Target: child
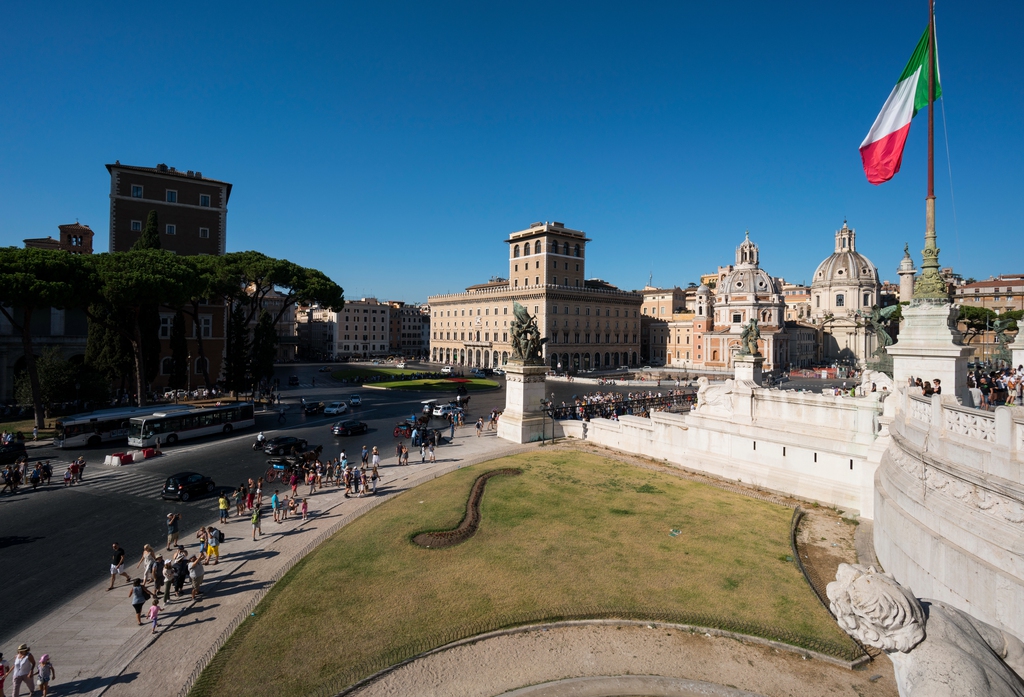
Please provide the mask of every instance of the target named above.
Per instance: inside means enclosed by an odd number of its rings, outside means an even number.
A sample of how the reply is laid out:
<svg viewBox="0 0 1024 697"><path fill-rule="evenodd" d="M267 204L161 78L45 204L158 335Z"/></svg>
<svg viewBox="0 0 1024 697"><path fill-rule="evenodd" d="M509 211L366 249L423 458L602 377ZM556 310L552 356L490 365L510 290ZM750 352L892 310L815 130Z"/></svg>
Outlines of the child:
<svg viewBox="0 0 1024 697"><path fill-rule="evenodd" d="M160 608L158 604L158 600L155 596L151 606L148 615L152 625L152 634L156 633Z"/></svg>
<svg viewBox="0 0 1024 697"><path fill-rule="evenodd" d="M307 499L303 497L301 504L301 508L302 520L306 520L307 518L308 510Z"/></svg>
<svg viewBox="0 0 1024 697"><path fill-rule="evenodd" d="M55 669L48 654L44 654L41 658L38 667L38 681L43 697L48 696L48 687L50 680L56 677Z"/></svg>

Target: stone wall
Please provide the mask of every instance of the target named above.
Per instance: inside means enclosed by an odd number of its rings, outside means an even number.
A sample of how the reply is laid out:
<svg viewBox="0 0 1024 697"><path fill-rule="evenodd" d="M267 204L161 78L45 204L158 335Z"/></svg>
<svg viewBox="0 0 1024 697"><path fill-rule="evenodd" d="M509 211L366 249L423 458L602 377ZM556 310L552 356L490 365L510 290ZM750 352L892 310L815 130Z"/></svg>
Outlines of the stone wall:
<svg viewBox="0 0 1024 697"><path fill-rule="evenodd" d="M757 388L738 382L686 415L657 412L649 419L622 415L619 420L559 421L559 435L584 439L602 446L637 454L799 498L841 508L848 513L873 518L873 480L880 454L872 455L877 440L881 407L878 393L863 398L839 397Z"/></svg>
<svg viewBox="0 0 1024 697"><path fill-rule="evenodd" d="M1024 483L1021 476L1024 463L1024 409L999 407L993 413L962 407L939 396L922 397L918 388L899 392L894 417L890 426L891 440L876 475L874 542L879 561L900 583L913 589L915 595L945 601L982 620L1024 638Z"/></svg>

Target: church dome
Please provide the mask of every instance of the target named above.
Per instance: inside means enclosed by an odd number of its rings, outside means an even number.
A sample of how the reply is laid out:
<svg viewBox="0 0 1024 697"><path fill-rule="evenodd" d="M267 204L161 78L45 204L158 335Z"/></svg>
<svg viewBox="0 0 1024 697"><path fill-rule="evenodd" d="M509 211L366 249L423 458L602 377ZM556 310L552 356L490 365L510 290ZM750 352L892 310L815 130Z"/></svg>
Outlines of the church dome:
<svg viewBox="0 0 1024 697"><path fill-rule="evenodd" d="M748 232L744 241L736 250L736 264L733 268L720 282L715 291L719 299L735 294L744 295L753 293L759 295L779 293L779 289L775 280L769 274L759 267L759 251L757 245L750 241Z"/></svg>
<svg viewBox="0 0 1024 697"><path fill-rule="evenodd" d="M835 251L817 266L812 282L812 288L830 287L847 285L852 286L876 285L878 281L878 271L870 260L855 250L855 230L849 228L845 221L843 227L836 232Z"/></svg>

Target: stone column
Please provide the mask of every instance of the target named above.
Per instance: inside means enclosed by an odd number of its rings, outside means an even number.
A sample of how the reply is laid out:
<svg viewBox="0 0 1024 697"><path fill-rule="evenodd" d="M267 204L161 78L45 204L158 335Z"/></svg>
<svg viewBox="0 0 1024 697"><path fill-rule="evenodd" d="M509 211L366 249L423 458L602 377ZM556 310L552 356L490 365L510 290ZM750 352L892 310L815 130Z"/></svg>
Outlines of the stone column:
<svg viewBox="0 0 1024 697"><path fill-rule="evenodd" d="M548 368L543 365L527 365L511 361L505 365L506 375L506 406L500 417L498 425L498 436L518 444L541 440L547 416L542 401L545 397L545 378Z"/></svg>
<svg viewBox="0 0 1024 697"><path fill-rule="evenodd" d="M939 378L943 389L942 396L955 395L964 404L971 404L967 386L967 359L975 349L962 345L962 335L957 326L959 307L943 299L916 299L902 309L904 321L901 327L897 343L886 348L887 353L893 357L894 382L897 390L905 389L911 377L929 381Z"/></svg>
<svg viewBox="0 0 1024 697"><path fill-rule="evenodd" d="M734 358L734 376L737 381L746 381L751 382L758 386L762 385L762 368L764 361L763 356L743 355L736 355Z"/></svg>
<svg viewBox="0 0 1024 697"><path fill-rule="evenodd" d="M1013 369L1024 364L1024 326L1017 333L1014 343L1007 345L1011 352L1011 361ZM1018 322L1018 326L1024 325L1024 322Z"/></svg>

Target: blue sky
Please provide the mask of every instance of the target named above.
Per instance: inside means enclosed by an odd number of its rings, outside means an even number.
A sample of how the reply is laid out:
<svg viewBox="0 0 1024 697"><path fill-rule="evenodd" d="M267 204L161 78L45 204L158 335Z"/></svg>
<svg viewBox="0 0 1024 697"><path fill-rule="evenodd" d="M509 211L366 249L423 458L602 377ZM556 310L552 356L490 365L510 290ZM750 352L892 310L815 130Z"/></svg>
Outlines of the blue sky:
<svg viewBox="0 0 1024 697"><path fill-rule="evenodd" d="M323 270L343 286L347 296L417 301L507 272L507 234L538 220L557 220L590 234L587 272L624 288L687 283L731 260L746 228L761 248L762 267L790 281L810 281L815 265L833 250L833 234L846 217L858 233L858 247L892 280L905 242L920 250L924 223L926 111L914 121L901 173L879 188L866 183L857 149L927 24L925 0L854 3L796 2L645 3L551 2L322 3L13 4L0 27L0 245L57 233L57 225L77 219L96 230L99 250L105 252L109 227L109 162L153 166L160 162L234 183L228 218L228 250L255 249ZM941 67L956 206L955 226L940 110L937 114L936 175L940 261L971 277L1022 271L1019 203L1024 182L1024 63L1018 45L1024 29L1020 3L982 1L938 4Z"/></svg>

